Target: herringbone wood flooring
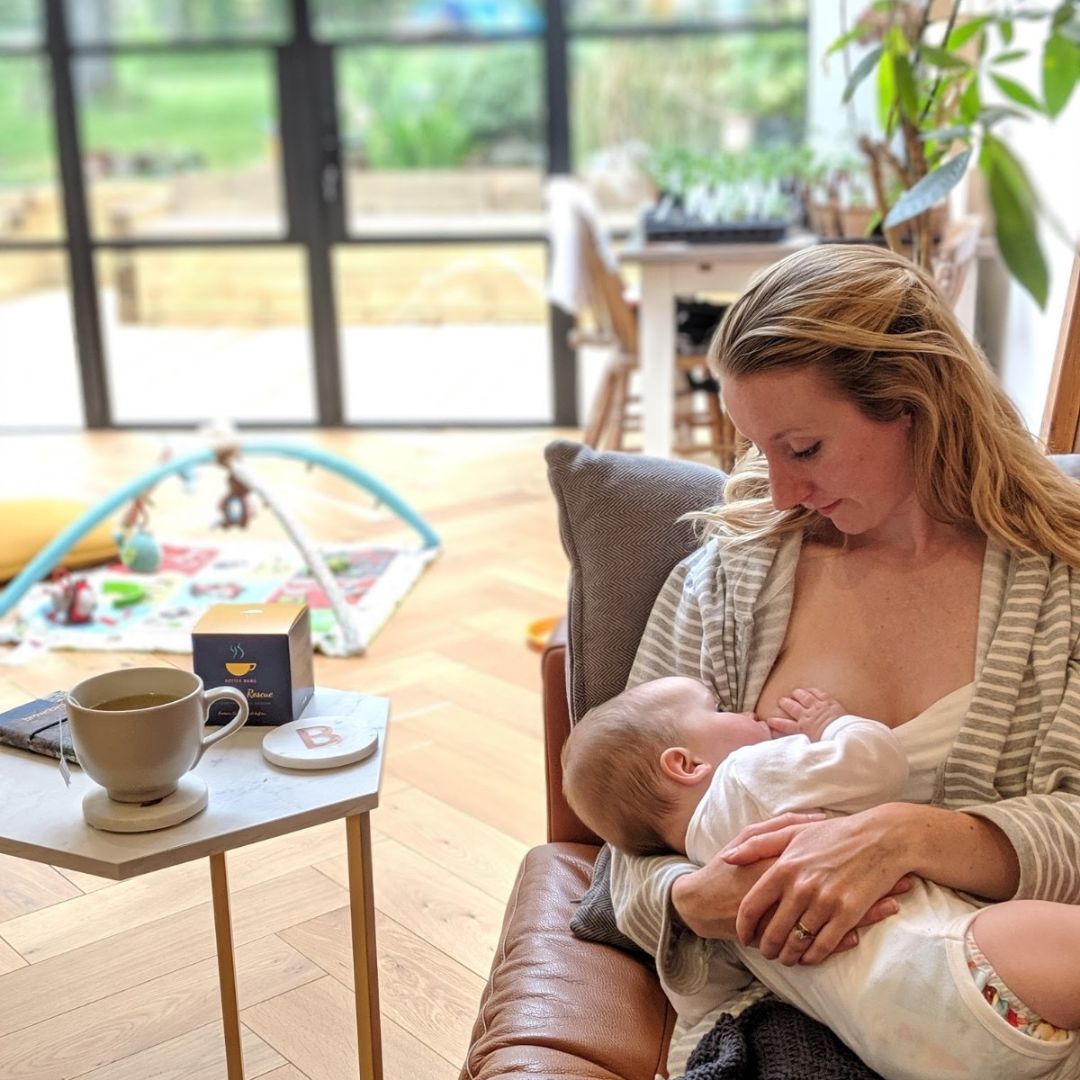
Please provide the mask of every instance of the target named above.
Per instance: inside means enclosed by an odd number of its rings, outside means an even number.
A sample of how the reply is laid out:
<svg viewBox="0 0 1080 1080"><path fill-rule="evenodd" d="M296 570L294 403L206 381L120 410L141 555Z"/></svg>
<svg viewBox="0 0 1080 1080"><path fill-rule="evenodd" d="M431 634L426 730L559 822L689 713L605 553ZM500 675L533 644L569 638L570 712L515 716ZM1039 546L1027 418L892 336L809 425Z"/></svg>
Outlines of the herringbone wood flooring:
<svg viewBox="0 0 1080 1080"><path fill-rule="evenodd" d="M545 838L538 657L524 646L528 622L563 610L566 572L541 453L552 432L389 433L323 432L285 437L309 440L368 469L426 515L445 547L364 658L316 658L317 682L389 696L393 723L381 806L371 815L386 1080L452 1080L458 1073L518 862L529 846ZM0 1078L107 1080L215 1080L224 1076L207 863L195 862L120 883L0 856ZM356 1076L343 826L335 823L231 852L229 865L247 1075L275 1080L341 1080ZM157 463L165 440L149 433L3 436L0 496L55 494L97 499ZM282 495L314 536L372 538L405 532L389 515L366 508L354 489L289 463L252 459L252 471ZM0 666L0 709L70 684L91 673L125 664L166 663L190 667L190 655L43 653L24 666ZM191 494L171 480L154 496L153 523L158 535L200 535L214 518L225 484L215 468L201 471ZM251 527L259 537L281 535L265 509Z"/></svg>

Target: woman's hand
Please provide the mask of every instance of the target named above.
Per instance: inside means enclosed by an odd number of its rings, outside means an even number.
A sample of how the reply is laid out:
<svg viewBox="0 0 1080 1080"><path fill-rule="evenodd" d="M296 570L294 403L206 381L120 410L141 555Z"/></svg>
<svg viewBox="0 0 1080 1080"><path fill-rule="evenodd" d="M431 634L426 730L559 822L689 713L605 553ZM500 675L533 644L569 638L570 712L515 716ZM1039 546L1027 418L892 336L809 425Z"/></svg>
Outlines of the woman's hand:
<svg viewBox="0 0 1080 1080"><path fill-rule="evenodd" d="M744 898L776 862L770 858L747 866L733 866L719 854L695 871L681 876L672 884L671 901L678 917L689 929L702 938L733 940L740 936L737 927ZM864 927L882 920L899 910L895 900L885 897L870 906L854 925ZM842 937L832 952L840 952L853 947L858 943L857 931L853 929ZM752 935L747 944L760 946L757 935ZM774 911L768 911L761 923L765 926ZM814 820L823 820L819 814Z"/></svg>
<svg viewBox="0 0 1080 1080"><path fill-rule="evenodd" d="M741 902L735 922L738 939L745 945L757 942L763 956L788 964L817 964L828 958L873 911L878 920L898 908L891 896L908 890L912 884L905 876L911 869L902 804L886 804L854 815L824 819L821 815L789 814L746 829L718 857L740 869L767 866Z"/></svg>
<svg viewBox="0 0 1080 1080"><path fill-rule="evenodd" d="M749 890L771 865L771 860L744 867L731 866L718 855L693 872L679 876L672 885L671 902L679 918L689 929L702 938L733 940L737 937L736 920L741 902Z"/></svg>
<svg viewBox="0 0 1080 1080"><path fill-rule="evenodd" d="M749 865L764 859L772 859L781 855L798 831L797 827L812 822L827 820L828 815L820 812L788 812L766 820L749 825L742 830L720 850L719 854L732 865Z"/></svg>

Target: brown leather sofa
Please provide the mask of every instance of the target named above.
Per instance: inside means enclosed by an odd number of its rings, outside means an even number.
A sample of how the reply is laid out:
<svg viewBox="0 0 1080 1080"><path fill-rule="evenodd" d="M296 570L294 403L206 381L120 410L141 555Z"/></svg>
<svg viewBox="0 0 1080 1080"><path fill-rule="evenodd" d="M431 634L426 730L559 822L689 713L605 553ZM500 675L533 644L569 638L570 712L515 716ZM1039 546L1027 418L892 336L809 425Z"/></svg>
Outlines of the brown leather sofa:
<svg viewBox="0 0 1080 1080"><path fill-rule="evenodd" d="M560 751L574 717L622 690L655 596L673 566L699 543L692 526L679 520L686 511L718 503L724 474L698 463L661 460L640 455L594 451L575 443L557 441L545 450L563 544L571 566L568 617L561 636L552 639L542 660L549 842L527 853L509 902L502 932L461 1079L560 1077L566 1080L650 1080L664 1070L675 1016L662 993L651 961L643 955L573 938L568 925L588 886L599 843L568 808L561 791Z"/></svg>
<svg viewBox="0 0 1080 1080"><path fill-rule="evenodd" d="M548 645L542 660L549 842L530 851L523 862L507 907L503 928L461 1076L462 1080L528 1077L554 1077L579 1080L651 1080L664 1065L675 1016L660 989L654 970L642 959L610 947L573 938L568 927L576 905L588 886L599 842L570 810L561 793L560 749L571 727L566 688L565 627Z"/></svg>

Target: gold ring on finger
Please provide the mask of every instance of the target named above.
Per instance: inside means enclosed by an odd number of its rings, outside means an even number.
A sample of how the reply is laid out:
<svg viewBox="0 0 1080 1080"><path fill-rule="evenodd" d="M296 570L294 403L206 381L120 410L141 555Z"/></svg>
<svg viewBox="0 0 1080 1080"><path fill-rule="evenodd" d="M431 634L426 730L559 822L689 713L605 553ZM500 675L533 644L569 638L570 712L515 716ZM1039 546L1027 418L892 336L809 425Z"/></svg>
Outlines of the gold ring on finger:
<svg viewBox="0 0 1080 1080"><path fill-rule="evenodd" d="M803 924L801 920L797 920L792 932L798 940L803 941L812 939L816 936L815 932L811 931Z"/></svg>

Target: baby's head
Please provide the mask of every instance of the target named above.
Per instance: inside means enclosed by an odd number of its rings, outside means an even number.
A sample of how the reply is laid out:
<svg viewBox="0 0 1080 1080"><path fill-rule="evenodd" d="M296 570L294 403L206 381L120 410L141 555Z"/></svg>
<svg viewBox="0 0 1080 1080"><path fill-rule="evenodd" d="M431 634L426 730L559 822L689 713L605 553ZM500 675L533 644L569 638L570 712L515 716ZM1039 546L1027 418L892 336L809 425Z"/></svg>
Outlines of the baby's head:
<svg viewBox="0 0 1080 1080"><path fill-rule="evenodd" d="M636 855L685 850L685 831L694 809L707 790L714 767L737 748L770 739L769 728L751 713L717 712L717 700L708 687L692 678L668 677L641 684L590 710L572 730L562 752L563 786L568 802L582 821L598 835L620 849Z"/></svg>

